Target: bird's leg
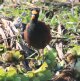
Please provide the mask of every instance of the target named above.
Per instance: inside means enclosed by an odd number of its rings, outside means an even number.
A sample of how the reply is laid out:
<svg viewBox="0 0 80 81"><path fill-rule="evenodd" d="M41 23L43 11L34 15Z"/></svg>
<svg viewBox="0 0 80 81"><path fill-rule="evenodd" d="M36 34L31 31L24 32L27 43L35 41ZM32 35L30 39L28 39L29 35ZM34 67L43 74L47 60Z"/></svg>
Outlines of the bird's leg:
<svg viewBox="0 0 80 81"><path fill-rule="evenodd" d="M45 60L44 55L44 49L39 50L41 51L42 61L43 62L44 62L44 58Z"/></svg>
<svg viewBox="0 0 80 81"><path fill-rule="evenodd" d="M40 57L40 51L38 50L37 49L38 53L38 57Z"/></svg>
<svg viewBox="0 0 80 81"><path fill-rule="evenodd" d="M42 61L44 61L44 49L40 49L39 51L38 49L38 55L39 57L42 56Z"/></svg>
<svg viewBox="0 0 80 81"><path fill-rule="evenodd" d="M44 52L44 49L40 49L41 56L43 56Z"/></svg>

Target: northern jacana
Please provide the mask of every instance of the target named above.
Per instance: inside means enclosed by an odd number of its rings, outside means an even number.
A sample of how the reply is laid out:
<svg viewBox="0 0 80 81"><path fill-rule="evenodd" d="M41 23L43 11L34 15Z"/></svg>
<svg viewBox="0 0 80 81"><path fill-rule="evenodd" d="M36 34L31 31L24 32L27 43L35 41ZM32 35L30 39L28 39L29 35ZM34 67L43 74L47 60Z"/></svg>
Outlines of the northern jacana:
<svg viewBox="0 0 80 81"><path fill-rule="evenodd" d="M26 42L27 42L29 47L31 46L37 49L44 49L49 43L51 39L50 28L50 26L45 24L44 22L38 20L40 10L41 9L35 8L32 10L31 19L30 23L28 23L24 32L24 38Z"/></svg>

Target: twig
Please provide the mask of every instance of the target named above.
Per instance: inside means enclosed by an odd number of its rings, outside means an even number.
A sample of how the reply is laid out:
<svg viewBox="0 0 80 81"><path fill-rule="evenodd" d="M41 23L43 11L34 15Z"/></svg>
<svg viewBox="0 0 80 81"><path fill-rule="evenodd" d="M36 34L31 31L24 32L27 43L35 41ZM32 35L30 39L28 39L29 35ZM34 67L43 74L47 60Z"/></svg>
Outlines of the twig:
<svg viewBox="0 0 80 81"><path fill-rule="evenodd" d="M52 37L52 39L67 39L69 38L63 37Z"/></svg>
<svg viewBox="0 0 80 81"><path fill-rule="evenodd" d="M29 56L25 59L27 59L31 58L33 56L38 52L36 50L35 53L33 53Z"/></svg>
<svg viewBox="0 0 80 81"><path fill-rule="evenodd" d="M63 51L63 45L61 40L59 43L56 43L56 49L58 53L59 58L62 60L64 56ZM56 35L59 37L62 35L61 24L59 22L58 28L59 29L57 29L59 34Z"/></svg>
<svg viewBox="0 0 80 81"><path fill-rule="evenodd" d="M52 37L52 39L65 39L74 40L78 39L76 40L80 40L80 37L71 38L61 37L54 37L56 36Z"/></svg>

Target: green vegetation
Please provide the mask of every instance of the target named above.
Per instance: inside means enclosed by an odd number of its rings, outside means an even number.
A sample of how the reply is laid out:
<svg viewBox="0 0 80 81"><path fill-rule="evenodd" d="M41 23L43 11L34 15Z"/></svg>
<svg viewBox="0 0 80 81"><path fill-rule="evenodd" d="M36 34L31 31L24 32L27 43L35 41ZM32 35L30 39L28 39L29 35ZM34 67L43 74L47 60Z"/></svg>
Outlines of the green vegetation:
<svg viewBox="0 0 80 81"><path fill-rule="evenodd" d="M62 6L63 7L58 8L57 10L52 13L54 13L52 17L50 19L50 16L46 17L46 11L46 10L41 9L40 16L39 15L39 20L43 21L48 24L50 25L51 29L52 32L53 30L52 36L57 38L56 39L51 39L55 41L50 41L53 42L50 44L51 48L51 50L50 50L46 48L44 50L44 61L43 61L42 56L40 57L35 56L35 57L29 59L32 59L36 61L33 66L33 68L27 67L30 69L32 70L30 70L26 69L24 63L23 65L24 60L28 61L26 62L30 61L25 59L27 58L24 57L24 54L21 53L20 50L14 50L8 51L4 45L0 44L0 62L2 62L2 66L0 63L0 81L46 81L51 80L52 76L54 75L56 70L60 67L64 68L64 63L62 60L59 64L56 59L57 55L57 52L55 48L52 47L55 47L55 42L57 39L58 41L57 36L57 28L59 24L59 23L64 27L62 31L62 33L63 33L61 37L63 39L59 39L62 41L63 45L63 51L64 55L69 51L71 54L80 56L80 38L79 40L80 36L80 6L75 6L74 9L74 14L71 10L71 8ZM25 5L21 5L21 7L11 8L4 6L6 7L2 7L4 8L0 10L1 15L3 15L10 18L13 17L14 17L14 21L17 17L21 17L22 18L22 22L24 23L28 23L30 21L30 17L31 13L30 9L26 8L26 6ZM24 12L26 13L26 16L24 16L20 15ZM8 65L7 67L8 63L10 63L9 67ZM35 68L38 66L39 66L39 68ZM50 12L48 9L47 11ZM52 6L51 7L54 9ZM39 65L40 62L40 67Z"/></svg>

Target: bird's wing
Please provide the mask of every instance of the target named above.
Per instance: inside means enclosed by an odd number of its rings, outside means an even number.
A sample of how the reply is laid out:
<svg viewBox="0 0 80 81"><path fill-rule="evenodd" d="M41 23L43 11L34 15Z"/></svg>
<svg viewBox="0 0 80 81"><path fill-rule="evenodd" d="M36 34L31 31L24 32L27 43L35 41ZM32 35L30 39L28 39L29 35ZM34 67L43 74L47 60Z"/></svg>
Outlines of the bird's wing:
<svg viewBox="0 0 80 81"><path fill-rule="evenodd" d="M29 22L26 26L26 29L24 31L24 39L29 45L29 42L27 30L30 24Z"/></svg>

